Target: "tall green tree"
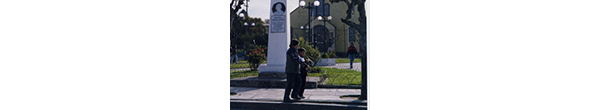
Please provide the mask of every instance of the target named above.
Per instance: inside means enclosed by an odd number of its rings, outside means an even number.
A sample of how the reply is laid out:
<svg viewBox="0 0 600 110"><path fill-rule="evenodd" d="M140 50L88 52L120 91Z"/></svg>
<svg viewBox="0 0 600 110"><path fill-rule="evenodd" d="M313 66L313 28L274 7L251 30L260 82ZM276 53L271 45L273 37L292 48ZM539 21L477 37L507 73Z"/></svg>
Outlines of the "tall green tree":
<svg viewBox="0 0 600 110"><path fill-rule="evenodd" d="M340 2L344 2L348 7L346 11L346 17L341 19L342 22L348 25L352 28L358 31L359 35L360 52L359 53L361 56L361 66L362 76L361 74L362 79L361 96L358 98L361 100L366 100L367 98L367 30L366 32L367 26L367 19L366 15L365 4L366 0L330 0L330 2L336 3ZM353 12L355 5L359 14L359 24L355 23L351 21L350 20L352 16L352 10Z"/></svg>
<svg viewBox="0 0 600 110"><path fill-rule="evenodd" d="M230 45L235 51L236 47L237 43L238 36L240 35L238 27L242 26L241 25L239 22L241 18L237 13L238 13L244 3L244 0L231 0L230 5L230 43L232 45Z"/></svg>
<svg viewBox="0 0 600 110"><path fill-rule="evenodd" d="M248 25L244 25L240 30L242 30L240 32L244 34L240 38L244 44L253 44L256 42L257 45L266 45L266 43L268 40L268 30L263 21L261 18L258 18L248 17L248 19L244 20L240 20L241 25L242 24L246 23Z"/></svg>
<svg viewBox="0 0 600 110"><path fill-rule="evenodd" d="M241 35L236 38L237 43L237 47L245 47L246 51L249 52L248 49L251 49L247 47L250 47L254 45L261 45L265 46L268 45L268 34L267 28L264 24L263 20L260 18L247 17L247 19L237 21L241 24L244 24L236 29L239 34Z"/></svg>

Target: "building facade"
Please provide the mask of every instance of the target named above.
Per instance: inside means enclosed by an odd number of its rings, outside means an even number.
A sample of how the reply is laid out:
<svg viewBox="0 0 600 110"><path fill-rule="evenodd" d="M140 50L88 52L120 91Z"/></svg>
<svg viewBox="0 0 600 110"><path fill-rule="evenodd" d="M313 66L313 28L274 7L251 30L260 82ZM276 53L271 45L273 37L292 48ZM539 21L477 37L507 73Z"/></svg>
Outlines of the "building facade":
<svg viewBox="0 0 600 110"><path fill-rule="evenodd" d="M319 6L310 9L305 7L298 7L290 12L290 25L291 35L292 39L297 39L302 38L310 42L315 42L320 52L335 51L336 55L340 57L346 57L347 48L350 44L350 42L354 42L355 47L359 50L359 36L358 32L351 28L340 20L346 17L347 6L344 2L334 3L329 2L329 0L304 0L307 6L314 3L316 1L320 1ZM358 18L359 14L356 10L356 6L352 14L351 22L359 23ZM321 16L323 20L317 20L318 16ZM328 16L332 16L330 20L328 20Z"/></svg>

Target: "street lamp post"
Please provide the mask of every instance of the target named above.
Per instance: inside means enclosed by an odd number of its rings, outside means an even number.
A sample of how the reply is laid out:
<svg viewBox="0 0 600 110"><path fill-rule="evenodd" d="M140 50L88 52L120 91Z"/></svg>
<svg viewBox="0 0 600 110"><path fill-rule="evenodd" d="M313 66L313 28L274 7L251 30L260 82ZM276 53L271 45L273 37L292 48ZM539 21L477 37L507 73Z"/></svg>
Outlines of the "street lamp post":
<svg viewBox="0 0 600 110"><path fill-rule="evenodd" d="M332 16L327 16L327 18L326 19L321 16L319 16L316 18L320 21L323 21L324 25L323 25L326 29L326 22L331 20L332 18ZM327 46L328 47L331 45L324 43L326 42L330 40L331 39L329 38L333 36L329 36L327 38L323 39L325 42L322 42L322 44ZM325 34L327 35L323 35L323 36L327 36L328 33Z"/></svg>
<svg viewBox="0 0 600 110"><path fill-rule="evenodd" d="M253 23L252 23L249 25L247 21L245 22L244 23L244 27L247 27L245 29L246 31L250 30L250 33L253 34L255 34L253 32L255 31L251 28L253 27L257 24Z"/></svg>
<svg viewBox="0 0 600 110"><path fill-rule="evenodd" d="M248 14L246 10L242 10L238 15L242 21L247 21L247 16ZM239 31L241 30L237 30L235 27L234 29L234 35L236 35L236 39L234 39L234 45L237 45L237 38L239 38L241 34Z"/></svg>
<svg viewBox="0 0 600 110"><path fill-rule="evenodd" d="M315 2L311 4L310 2L307 3L303 0L301 0L299 3L300 7L303 8L308 9L308 26L304 27L301 26L301 30L303 28L308 29L311 37L311 43L315 43L314 36L312 29L310 29L311 27L311 19L310 19L312 14L312 12L311 14L313 8L315 8L320 5L320 2L318 1L313 1ZM313 44L313 47L317 46Z"/></svg>
<svg viewBox="0 0 600 110"><path fill-rule="evenodd" d="M324 25L325 26L326 26L326 22L331 20L332 18L332 16L328 16L327 19L325 19L321 16L319 16L316 18L320 21L323 21Z"/></svg>

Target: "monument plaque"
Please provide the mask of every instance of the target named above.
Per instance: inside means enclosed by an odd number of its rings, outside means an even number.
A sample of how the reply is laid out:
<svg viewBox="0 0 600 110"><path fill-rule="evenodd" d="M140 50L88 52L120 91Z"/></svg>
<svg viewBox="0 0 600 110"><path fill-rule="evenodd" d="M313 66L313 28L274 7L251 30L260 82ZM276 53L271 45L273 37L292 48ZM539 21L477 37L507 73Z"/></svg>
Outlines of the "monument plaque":
<svg viewBox="0 0 600 110"><path fill-rule="evenodd" d="M270 7L272 7L271 10L270 21L271 33L285 33L286 19L286 7L284 3L280 2L276 2Z"/></svg>

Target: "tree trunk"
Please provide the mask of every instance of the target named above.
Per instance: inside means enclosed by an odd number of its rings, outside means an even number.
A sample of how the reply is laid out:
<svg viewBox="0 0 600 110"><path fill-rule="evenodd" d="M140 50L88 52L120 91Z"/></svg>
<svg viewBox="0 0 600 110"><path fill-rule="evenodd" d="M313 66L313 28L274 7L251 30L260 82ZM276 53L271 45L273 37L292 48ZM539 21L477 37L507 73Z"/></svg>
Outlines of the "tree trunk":
<svg viewBox="0 0 600 110"><path fill-rule="evenodd" d="M357 9L359 13L359 20L360 24L359 25L360 29L359 32L361 36L360 42L362 57L361 66L362 77L361 75L362 80L361 95L362 96L358 98L361 100L367 100L367 25L366 18L367 20L365 6L365 1L359 1ZM357 1L353 1L353 2L357 2L358 0Z"/></svg>
<svg viewBox="0 0 600 110"><path fill-rule="evenodd" d="M360 48L362 57L361 60L361 84L361 94L359 98L359 100L367 100L367 45L366 47L367 43L366 30L361 30L360 35L365 37L361 37L360 42ZM367 24L365 23L361 23L361 25L363 24Z"/></svg>
<svg viewBox="0 0 600 110"><path fill-rule="evenodd" d="M367 57L366 53L361 59L361 84L362 82L361 87L361 94L359 98L359 100L367 100L367 59L366 55Z"/></svg>

